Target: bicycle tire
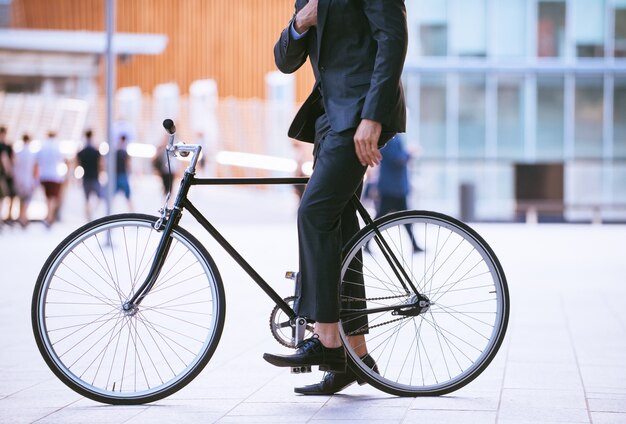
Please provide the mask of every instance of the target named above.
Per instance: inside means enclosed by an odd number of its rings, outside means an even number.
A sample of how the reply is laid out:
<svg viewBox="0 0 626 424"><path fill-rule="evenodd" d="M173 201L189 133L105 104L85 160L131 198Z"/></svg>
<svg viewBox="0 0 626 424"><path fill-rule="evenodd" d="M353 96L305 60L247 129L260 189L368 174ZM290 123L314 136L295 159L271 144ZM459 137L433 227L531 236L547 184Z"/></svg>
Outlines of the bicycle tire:
<svg viewBox="0 0 626 424"><path fill-rule="evenodd" d="M496 355L505 337L510 308L508 288L502 266L491 248L477 232L462 222L443 214L427 211L403 211L384 216L374 222L386 244L401 265L402 271L384 253L390 251L381 243L376 241L376 232L371 224L360 230L344 248L341 289L343 305L340 332L349 357L349 365L360 378L384 392L399 396L438 396L458 390L480 375ZM370 369L355 352L348 339L350 335L362 335L369 354L377 364L376 370ZM432 302L421 312L412 289L403 277L408 277L415 288ZM377 308L385 312L374 313Z"/></svg>
<svg viewBox="0 0 626 424"><path fill-rule="evenodd" d="M162 399L181 389L196 377L209 361L219 343L225 319L225 298L222 280L213 260L202 244L187 231L179 227L173 229L171 246L155 285L134 312L123 311L122 306L144 280L152 263L162 233L153 229L158 217L139 214L121 214L102 218L82 226L62 241L47 259L38 277L33 294L31 313L34 336L43 358L54 374L72 390L95 401L112 404L142 404Z"/></svg>

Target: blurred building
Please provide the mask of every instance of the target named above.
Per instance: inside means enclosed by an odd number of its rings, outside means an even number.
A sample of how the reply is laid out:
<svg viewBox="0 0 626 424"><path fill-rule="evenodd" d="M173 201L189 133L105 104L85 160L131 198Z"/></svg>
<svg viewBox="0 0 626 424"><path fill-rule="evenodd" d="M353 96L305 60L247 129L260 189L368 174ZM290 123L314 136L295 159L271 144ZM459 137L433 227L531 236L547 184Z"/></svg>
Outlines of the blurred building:
<svg viewBox="0 0 626 424"><path fill-rule="evenodd" d="M420 151L413 163L412 207L437 210L470 220L509 220L531 218L566 220L626 220L626 0L406 0L410 39L404 77L409 109L408 144ZM157 145L161 136L160 121L164 113L178 117L180 136L187 140L203 137L215 152L242 152L281 157L289 155L284 127L289 123L297 102L304 100L314 82L308 65L289 79L276 79L273 50L276 38L293 13L293 0L117 0L117 31L126 35L161 34L169 40L161 55L121 54L117 62L118 111L135 130L138 142ZM70 113L79 117L98 134L103 134L103 99L87 100L79 93L96 90L102 93L102 63L96 49L89 55L78 57L81 66L66 66L69 71L91 76L74 84L55 80L53 85L36 76L32 88L0 75L0 118L15 135L37 124L42 134ZM0 0L0 25L16 30L84 31L100 33L104 30L105 0ZM61 98L62 113L46 114L41 94L80 97L88 106ZM218 175L257 175L254 167L216 163ZM160 102L163 86L176 96ZM210 89L199 89L198 82L208 82ZM4 59L0 70L13 62ZM165 112L163 105L177 109Z"/></svg>
<svg viewBox="0 0 626 424"><path fill-rule="evenodd" d="M116 0L116 30L121 33L161 34L167 37L168 42L163 54L155 56L136 56L131 53L120 55L117 65L117 87L138 86L145 93L150 93L160 84L174 82L179 85L182 94L187 94L190 86L194 81L210 78L216 80L222 97L263 98L265 93L265 73L275 70L273 54L273 47L278 35L293 13L293 0L140 0ZM105 0L0 0L0 23L3 19L12 29L28 29L101 32L105 30ZM310 90L312 83L312 73L307 69L299 73L296 78L298 97L302 99Z"/></svg>
<svg viewBox="0 0 626 424"><path fill-rule="evenodd" d="M511 219L534 202L516 201L520 182L529 185L547 183L542 178L547 164L562 168L562 181L553 181L560 173L549 172L554 191L537 194L535 213L564 216L568 219L624 219L626 215L626 0L408 0L406 4L409 18L410 44L405 73L410 112L409 141L421 145L421 158L415 170L417 189L414 206L457 214L465 202L476 219ZM523 180L515 184L515 169L524 169ZM536 164L537 173L522 166ZM559 187L562 205L559 209Z"/></svg>

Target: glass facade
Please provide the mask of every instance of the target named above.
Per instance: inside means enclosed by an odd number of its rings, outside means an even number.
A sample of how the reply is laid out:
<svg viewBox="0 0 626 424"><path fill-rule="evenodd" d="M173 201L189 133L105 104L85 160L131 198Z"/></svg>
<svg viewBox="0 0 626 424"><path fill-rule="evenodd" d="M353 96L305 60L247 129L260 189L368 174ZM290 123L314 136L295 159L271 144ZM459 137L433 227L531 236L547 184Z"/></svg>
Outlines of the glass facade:
<svg viewBox="0 0 626 424"><path fill-rule="evenodd" d="M537 79L536 147L536 156L537 160L546 161L557 161L564 158L564 147L565 129L564 78L557 76L539 76Z"/></svg>
<svg viewBox="0 0 626 424"><path fill-rule="evenodd" d="M442 76L434 75L425 75L421 77L419 116L419 124L420 132L419 141L423 147L424 155L435 158L446 156L446 141L447 137L446 126L446 81Z"/></svg>
<svg viewBox="0 0 626 424"><path fill-rule="evenodd" d="M601 158L603 153L603 81L602 77L590 76L580 76L576 78L575 99L575 109L574 120L575 124L574 133L574 153L576 158Z"/></svg>
<svg viewBox="0 0 626 424"><path fill-rule="evenodd" d="M461 74L459 81L459 100L458 123L458 146L459 156L463 158L483 158L485 155L486 118L485 103L485 79L484 75L467 74Z"/></svg>
<svg viewBox="0 0 626 424"><path fill-rule="evenodd" d="M613 153L615 157L623 159L626 158L626 76L615 79L614 90L613 123Z"/></svg>
<svg viewBox="0 0 626 424"><path fill-rule="evenodd" d="M474 184L476 218L512 220L518 216L515 209L514 170L517 163L560 163L564 165L565 219L587 219L600 208L603 217L626 219L626 0L406 0L410 42L405 70L407 95L418 112L409 114L409 140L419 144L420 155L415 168L414 206L434 209L453 214L459 213L459 189L462 184Z"/></svg>
<svg viewBox="0 0 626 424"><path fill-rule="evenodd" d="M497 95L497 136L496 145L497 157L512 159L523 157L524 153L524 140L525 134L524 111L524 80L518 76L502 76L498 78Z"/></svg>

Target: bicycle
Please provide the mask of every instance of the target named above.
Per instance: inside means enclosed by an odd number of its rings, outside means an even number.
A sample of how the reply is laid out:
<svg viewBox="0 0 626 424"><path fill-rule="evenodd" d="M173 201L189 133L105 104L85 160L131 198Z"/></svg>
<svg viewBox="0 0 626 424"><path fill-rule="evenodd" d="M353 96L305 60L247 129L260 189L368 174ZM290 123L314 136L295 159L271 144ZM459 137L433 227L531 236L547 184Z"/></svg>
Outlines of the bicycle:
<svg viewBox="0 0 626 424"><path fill-rule="evenodd" d="M32 300L32 325L38 348L53 373L73 390L96 401L113 404L137 404L159 400L181 389L198 375L210 359L219 342L225 319L224 286L217 267L209 253L193 235L178 225L184 210L191 214L276 304L270 316L270 331L281 344L293 347L313 330L310 321L293 311L300 285L296 274L287 275L296 280L296 295L282 299L186 197L191 185L253 184L305 184L308 178L196 178L195 169L202 147L175 142L175 126L170 119L163 123L169 135L168 156L192 156L173 206L168 209L169 194L159 216L126 214L107 216L82 226L63 240L46 261L38 277ZM458 220L436 212L408 211L393 213L373 221L357 196L352 199L365 225L343 249L341 280L342 305L340 332L348 357L348 365L361 380L389 394L404 396L442 395L461 388L478 376L494 358L504 338L509 316L509 296L505 275L495 254L479 234ZM378 370L367 367L348 342L347 336L362 333ZM414 252L407 228L419 239L424 252ZM309 372L311 367L300 367L292 372Z"/></svg>

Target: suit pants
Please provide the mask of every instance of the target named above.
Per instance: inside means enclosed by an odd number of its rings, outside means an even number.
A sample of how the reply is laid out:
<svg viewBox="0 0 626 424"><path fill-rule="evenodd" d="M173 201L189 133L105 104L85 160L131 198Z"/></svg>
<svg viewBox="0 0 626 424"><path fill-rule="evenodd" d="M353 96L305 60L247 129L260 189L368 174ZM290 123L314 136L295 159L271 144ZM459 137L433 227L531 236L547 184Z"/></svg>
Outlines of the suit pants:
<svg viewBox="0 0 626 424"><path fill-rule="evenodd" d="M340 290L342 248L360 228L355 208L351 201L354 194L360 195L363 179L366 169L357 158L353 141L355 129L350 129L337 134L330 126L324 113L316 122L316 131L314 171L303 194L298 212L298 226L301 290L301 296L296 309L298 315L307 317L317 322L328 323L338 322L341 308L365 308L365 300L355 302L341 301ZM344 285L348 292L341 293L345 299L365 299L361 267L361 253L350 263L350 270L343 278L351 283ZM367 316L352 322L346 332L354 331L367 326ZM385 133L381 138L380 146L390 139L394 134Z"/></svg>

